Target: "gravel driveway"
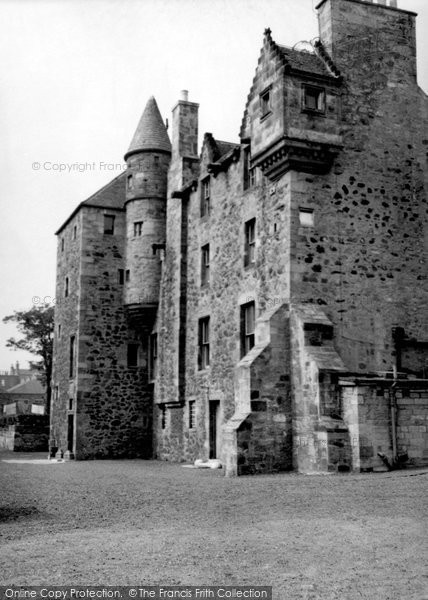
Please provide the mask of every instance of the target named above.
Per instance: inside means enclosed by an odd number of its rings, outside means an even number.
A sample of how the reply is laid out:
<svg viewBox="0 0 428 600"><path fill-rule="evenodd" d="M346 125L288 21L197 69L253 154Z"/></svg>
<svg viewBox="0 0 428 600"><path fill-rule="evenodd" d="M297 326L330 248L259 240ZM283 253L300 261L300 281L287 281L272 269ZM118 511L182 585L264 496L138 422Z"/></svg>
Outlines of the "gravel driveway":
<svg viewBox="0 0 428 600"><path fill-rule="evenodd" d="M31 585L179 585L273 585L274 599L283 600L421 600L428 597L426 499L428 471L404 471L380 474L306 476L291 474L225 479L221 471L184 468L179 465L144 460L47 463L42 455L5 454L0 454L0 584Z"/></svg>

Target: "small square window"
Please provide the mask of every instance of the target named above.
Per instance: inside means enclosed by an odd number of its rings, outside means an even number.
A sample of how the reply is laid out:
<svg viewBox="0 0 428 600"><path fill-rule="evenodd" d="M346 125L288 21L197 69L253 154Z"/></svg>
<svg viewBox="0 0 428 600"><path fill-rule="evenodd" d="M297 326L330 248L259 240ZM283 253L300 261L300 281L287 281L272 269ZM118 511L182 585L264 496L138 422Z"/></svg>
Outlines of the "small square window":
<svg viewBox="0 0 428 600"><path fill-rule="evenodd" d="M210 268L210 255L209 244L205 244L201 249L201 285L203 286L209 284L210 278L209 270Z"/></svg>
<svg viewBox="0 0 428 600"><path fill-rule="evenodd" d="M245 356L255 345L255 302L250 302L241 306L240 326L241 332L241 358Z"/></svg>
<svg viewBox="0 0 428 600"><path fill-rule="evenodd" d="M210 326L209 328L210 321L210 317L206 317L199 320L198 344L199 348L198 359L199 370L205 369L209 366L210 362L209 332Z"/></svg>
<svg viewBox="0 0 428 600"><path fill-rule="evenodd" d="M115 216L113 215L109 215L105 214L104 217L104 234L109 235L113 235L114 233L114 226Z"/></svg>
<svg viewBox="0 0 428 600"><path fill-rule="evenodd" d="M321 113L325 113L325 89L320 87L305 85L303 87L303 109L308 111Z"/></svg>
<svg viewBox="0 0 428 600"><path fill-rule="evenodd" d="M310 209L300 208L299 213L299 221L301 226L312 227L314 226L314 213L312 209Z"/></svg>
<svg viewBox="0 0 428 600"><path fill-rule="evenodd" d="M245 223L245 236L244 259L244 266L248 267L255 264L255 258L256 226L256 219L254 218Z"/></svg>
<svg viewBox="0 0 428 600"><path fill-rule="evenodd" d="M201 218L210 214L210 178L208 177L201 181Z"/></svg>
<svg viewBox="0 0 428 600"><path fill-rule="evenodd" d="M137 221L139 222L134 222L134 237L140 237L142 234L143 221Z"/></svg>
<svg viewBox="0 0 428 600"><path fill-rule="evenodd" d="M268 115L271 111L271 88L270 88L266 90L261 94L260 95L260 102L261 118L262 118Z"/></svg>
<svg viewBox="0 0 428 600"><path fill-rule="evenodd" d="M195 401L189 401L189 429L193 429L195 426Z"/></svg>

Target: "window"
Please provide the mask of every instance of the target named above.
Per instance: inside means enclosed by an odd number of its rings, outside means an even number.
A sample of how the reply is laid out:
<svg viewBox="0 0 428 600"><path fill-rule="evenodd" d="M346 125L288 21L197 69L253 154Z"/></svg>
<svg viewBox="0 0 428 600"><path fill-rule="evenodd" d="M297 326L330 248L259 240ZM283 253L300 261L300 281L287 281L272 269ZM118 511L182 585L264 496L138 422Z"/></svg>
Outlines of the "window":
<svg viewBox="0 0 428 600"><path fill-rule="evenodd" d="M68 297L69 293L69 279L67 276L65 279L65 285L64 296L67 297Z"/></svg>
<svg viewBox="0 0 428 600"><path fill-rule="evenodd" d="M299 221L301 226L312 227L314 226L314 213L312 209L303 208L299 208Z"/></svg>
<svg viewBox="0 0 428 600"><path fill-rule="evenodd" d="M70 341L69 362L69 378L74 377L75 369L75 362L76 338L74 335L70 337Z"/></svg>
<svg viewBox="0 0 428 600"><path fill-rule="evenodd" d="M243 186L244 190L248 189L254 186L256 182L256 168L251 166L251 154L250 147L246 147L244 154L244 173Z"/></svg>
<svg viewBox="0 0 428 600"><path fill-rule="evenodd" d="M209 343L209 324L210 318L206 317L199 320L199 324L198 343L199 347L198 360L199 371L205 369L209 366L210 362Z"/></svg>
<svg viewBox="0 0 428 600"><path fill-rule="evenodd" d="M193 429L195 426L195 401L189 401L189 429Z"/></svg>
<svg viewBox="0 0 428 600"><path fill-rule="evenodd" d="M201 186L201 217L209 215L210 211L210 178L208 177L202 181Z"/></svg>
<svg viewBox="0 0 428 600"><path fill-rule="evenodd" d="M72 411L73 409L73 398L69 398L69 410Z"/></svg>
<svg viewBox="0 0 428 600"><path fill-rule="evenodd" d="M127 351L127 366L130 367L137 367L138 365L138 357L139 345L134 343L130 343L132 344L128 344Z"/></svg>
<svg viewBox="0 0 428 600"><path fill-rule="evenodd" d="M65 251L64 250L65 245L65 241L63 237L61 240L61 252Z"/></svg>
<svg viewBox="0 0 428 600"><path fill-rule="evenodd" d="M250 302L246 304L241 306L241 358L245 356L253 347L255 344L255 302Z"/></svg>
<svg viewBox="0 0 428 600"><path fill-rule="evenodd" d="M113 235L114 233L114 226L115 216L113 215L109 215L105 214L104 217L104 234L109 235Z"/></svg>
<svg viewBox="0 0 428 600"><path fill-rule="evenodd" d="M76 224L73 228L73 237L72 235L73 240L76 240L77 234L77 228Z"/></svg>
<svg viewBox="0 0 428 600"><path fill-rule="evenodd" d="M303 109L309 111L314 112L325 113L325 89L320 87L305 85L303 87Z"/></svg>
<svg viewBox="0 0 428 600"><path fill-rule="evenodd" d="M61 324L59 324L57 329L58 333L58 339L62 338L61 337Z"/></svg>
<svg viewBox="0 0 428 600"><path fill-rule="evenodd" d="M155 166L159 165L159 156L155 155L154 158L154 164Z"/></svg>
<svg viewBox="0 0 428 600"><path fill-rule="evenodd" d="M118 281L119 285L123 285L124 283L124 269L118 269Z"/></svg>
<svg viewBox="0 0 428 600"><path fill-rule="evenodd" d="M270 88L266 90L261 94L260 95L260 101L261 119L269 114L270 114L271 110L271 88Z"/></svg>
<svg viewBox="0 0 428 600"><path fill-rule="evenodd" d="M134 237L139 237L142 235L142 231L143 221L137 221L139 222L134 222Z"/></svg>
<svg viewBox="0 0 428 600"><path fill-rule="evenodd" d="M201 249L201 286L208 285L210 280L209 270L210 266L210 261L209 244L205 244Z"/></svg>
<svg viewBox="0 0 428 600"><path fill-rule="evenodd" d="M244 266L247 267L253 265L255 262L255 237L256 219L254 218L245 223L245 237L244 260Z"/></svg>
<svg viewBox="0 0 428 600"><path fill-rule="evenodd" d="M128 190L132 190L133 188L133 177L132 175L128 175L127 180L127 188Z"/></svg>
<svg viewBox="0 0 428 600"><path fill-rule="evenodd" d="M249 169L249 185L250 189L252 186L253 188L256 183L256 169L257 168L253 167Z"/></svg>
<svg viewBox="0 0 428 600"><path fill-rule="evenodd" d="M166 428L166 424L167 414L165 405L160 407L161 411L161 427L163 430Z"/></svg>
<svg viewBox="0 0 428 600"><path fill-rule="evenodd" d="M125 281L128 282L130 281L130 271L129 269L125 271Z"/></svg>
<svg viewBox="0 0 428 600"><path fill-rule="evenodd" d="M157 332L150 335L149 342L149 379L153 381L156 377L157 371L158 346Z"/></svg>

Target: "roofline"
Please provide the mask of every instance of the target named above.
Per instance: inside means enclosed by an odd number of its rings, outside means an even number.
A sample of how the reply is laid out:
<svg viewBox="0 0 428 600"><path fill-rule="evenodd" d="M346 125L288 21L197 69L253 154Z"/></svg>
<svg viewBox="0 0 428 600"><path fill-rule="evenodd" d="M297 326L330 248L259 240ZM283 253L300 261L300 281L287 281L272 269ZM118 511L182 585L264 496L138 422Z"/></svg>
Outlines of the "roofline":
<svg viewBox="0 0 428 600"><path fill-rule="evenodd" d="M341 75L327 74L314 73L314 72L308 70L295 68L290 66L288 71L291 75L295 74L302 77L306 77L310 79L316 79L333 84L340 86L343 82L343 78Z"/></svg>
<svg viewBox="0 0 428 600"><path fill-rule="evenodd" d="M137 149L131 150L127 152L124 156L124 160L126 161L130 156L141 153L146 153L153 152L167 154L171 155L172 153L172 148L171 150L161 149L153 147L154 148L148 147L150 148Z"/></svg>
<svg viewBox="0 0 428 600"><path fill-rule="evenodd" d="M376 4L362 0L343 0L341 1L351 2L362 5L367 6L376 7L389 10L408 14L417 17L418 13L399 8L381 4ZM315 8L317 10L328 0L321 0Z"/></svg>
<svg viewBox="0 0 428 600"><path fill-rule="evenodd" d="M87 206L91 208L107 208L96 204L92 204L88 202L93 197L101 192L110 185L124 175L127 171L124 171L121 173L94 193L85 200L78 204L78 205L66 220L55 233L57 236L69 222L77 213L83 206ZM124 209L117 208L111 207L111 210L123 211Z"/></svg>
<svg viewBox="0 0 428 600"><path fill-rule="evenodd" d="M64 228L72 219L79 211L80 209L85 208L94 208L107 210L112 211L121 212L125 212L125 208L112 207L108 207L97 204L91 204L86 201L82 201L71 214L68 218L55 233L54 235L59 235Z"/></svg>

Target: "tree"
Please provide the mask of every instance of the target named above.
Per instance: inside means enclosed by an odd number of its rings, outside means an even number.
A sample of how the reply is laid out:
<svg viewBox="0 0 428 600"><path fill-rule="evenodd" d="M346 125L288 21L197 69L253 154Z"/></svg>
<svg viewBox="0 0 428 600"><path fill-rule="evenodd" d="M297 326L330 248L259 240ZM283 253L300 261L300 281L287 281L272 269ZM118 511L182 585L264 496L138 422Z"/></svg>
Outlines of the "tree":
<svg viewBox="0 0 428 600"><path fill-rule="evenodd" d="M26 311L15 311L13 315L10 315L3 318L3 323L8 323L12 322L16 323L18 331L23 335L22 339L9 338L6 342L6 346L18 350L24 350L41 358L39 361L29 363L31 366L39 371L39 379L46 387L46 411L48 415L50 411L52 364L53 344L54 322L54 307L47 305L36 306Z"/></svg>

